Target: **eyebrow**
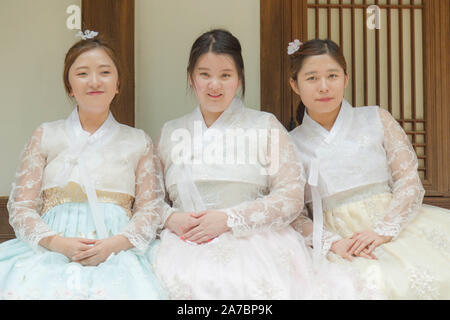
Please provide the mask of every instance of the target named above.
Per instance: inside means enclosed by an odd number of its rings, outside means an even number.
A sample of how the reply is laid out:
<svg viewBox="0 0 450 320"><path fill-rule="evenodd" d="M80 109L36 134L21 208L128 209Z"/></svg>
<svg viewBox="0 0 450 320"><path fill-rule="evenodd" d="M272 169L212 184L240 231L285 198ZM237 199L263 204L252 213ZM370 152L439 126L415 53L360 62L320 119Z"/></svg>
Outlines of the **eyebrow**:
<svg viewBox="0 0 450 320"><path fill-rule="evenodd" d="M89 69L89 67L85 66L81 66L79 67L78 67L74 70L85 69ZM102 65L98 66L98 68L107 67L111 67L111 65Z"/></svg>
<svg viewBox="0 0 450 320"><path fill-rule="evenodd" d="M307 75L319 73L316 71L311 71L309 72L308 72L304 74L306 76ZM327 72L337 72L340 70L338 69L328 69Z"/></svg>
<svg viewBox="0 0 450 320"><path fill-rule="evenodd" d="M232 69L221 69L223 70L219 70L223 72L224 71L232 72L234 70ZM208 71L211 69L203 67L199 67L198 70L208 70Z"/></svg>

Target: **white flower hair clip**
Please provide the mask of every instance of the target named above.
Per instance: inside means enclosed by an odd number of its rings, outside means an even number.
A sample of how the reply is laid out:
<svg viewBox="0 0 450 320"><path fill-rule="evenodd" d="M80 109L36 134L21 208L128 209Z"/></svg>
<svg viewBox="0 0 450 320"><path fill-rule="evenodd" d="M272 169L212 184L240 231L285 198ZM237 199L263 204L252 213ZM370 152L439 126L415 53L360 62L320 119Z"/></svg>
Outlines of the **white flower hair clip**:
<svg viewBox="0 0 450 320"><path fill-rule="evenodd" d="M303 43L301 42L297 39L293 40L295 41L289 43L288 48L288 55L292 55L294 53L298 51Z"/></svg>
<svg viewBox="0 0 450 320"><path fill-rule="evenodd" d="M98 32L87 30L85 30L84 35L80 30L75 36L75 37L79 37L83 40L90 39L92 39L98 35Z"/></svg>

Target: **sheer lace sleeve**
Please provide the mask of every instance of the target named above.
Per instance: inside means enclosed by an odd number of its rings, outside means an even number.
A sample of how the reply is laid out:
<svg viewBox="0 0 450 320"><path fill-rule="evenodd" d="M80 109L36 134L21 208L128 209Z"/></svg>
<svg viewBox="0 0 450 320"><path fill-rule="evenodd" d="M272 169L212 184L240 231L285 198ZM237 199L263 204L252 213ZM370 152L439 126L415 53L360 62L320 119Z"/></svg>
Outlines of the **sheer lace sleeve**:
<svg viewBox="0 0 450 320"><path fill-rule="evenodd" d="M268 145L269 145L267 158L270 164L278 164L278 168L273 172L269 172L268 178L269 182L269 194L253 200L242 203L234 207L223 210L228 216L227 224L231 228L234 235L239 236L246 236L256 230L265 229L281 229L287 226L298 216L302 209L304 192L305 176L302 164L297 159L293 142L285 129L278 121L275 117L271 117L271 130L269 134Z"/></svg>
<svg viewBox="0 0 450 320"><path fill-rule="evenodd" d="M383 218L375 224L374 231L381 235L392 236L394 239L400 232L416 215L422 203L425 192L417 171L418 165L417 157L412 146L403 130L390 113L380 108L379 112L382 123L384 127L384 146L391 171L392 180L391 182L392 186L393 198L385 213Z"/></svg>
<svg viewBox="0 0 450 320"><path fill-rule="evenodd" d="M163 207L161 211L160 212L161 223L160 224L160 228L163 229L166 222L170 215L175 212L180 211L179 209L173 208L172 209L171 203L168 192L164 188L165 192L165 199ZM157 151L157 153L161 169L161 171L164 175L164 164L162 158L163 160L162 154L161 156L159 145L161 140L161 136L164 129L164 125L163 128L160 133L157 139L156 143L155 148ZM164 183L164 179L163 177L163 181ZM165 182L164 185L165 187Z"/></svg>
<svg viewBox="0 0 450 320"><path fill-rule="evenodd" d="M135 201L132 212L132 218L124 230L120 234L125 235L134 246L137 254L144 254L150 243L155 239L157 230L160 225L161 210L165 209L164 195L165 197L163 177L159 158L154 151L151 139L146 135L147 148L145 153L139 161L136 171Z"/></svg>
<svg viewBox="0 0 450 320"><path fill-rule="evenodd" d="M36 129L24 150L21 157L21 162L16 174L16 180L13 184L9 199L7 206L9 213L9 221L15 232L17 239L24 241L30 245L33 249L38 249L40 240L46 237L57 234L41 219L40 212L42 205L41 192L43 171L46 165L46 157L41 147L42 138L44 129L42 125Z"/></svg>
<svg viewBox="0 0 450 320"><path fill-rule="evenodd" d="M310 217L309 218L307 207L305 206L300 215L292 222L291 226L304 237L307 245L313 247L313 223ZM321 241L322 245L322 249L321 251L323 255L326 255L334 242L343 239L340 235L333 233L329 231L324 227Z"/></svg>

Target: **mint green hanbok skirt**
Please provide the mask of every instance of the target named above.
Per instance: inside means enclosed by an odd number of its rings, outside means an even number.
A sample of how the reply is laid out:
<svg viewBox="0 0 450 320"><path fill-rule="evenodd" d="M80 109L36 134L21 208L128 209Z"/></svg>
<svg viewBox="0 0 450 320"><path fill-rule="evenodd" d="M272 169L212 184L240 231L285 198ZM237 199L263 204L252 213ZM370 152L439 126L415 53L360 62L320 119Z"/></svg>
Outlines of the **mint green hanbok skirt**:
<svg viewBox="0 0 450 320"><path fill-rule="evenodd" d="M151 264L146 255L142 256L137 254L133 249L113 254L105 261L97 266L83 266L78 263L72 262L62 254L50 251L42 247L34 249L25 242L17 239L13 239L0 244L0 299L167 299L166 294L153 272ZM95 239L95 229L90 209L88 203L65 203L52 208L43 215L42 219L56 232L64 237L79 237ZM100 203L99 206L103 212L106 228L111 236L119 233L128 223L130 219L121 207L111 203Z"/></svg>

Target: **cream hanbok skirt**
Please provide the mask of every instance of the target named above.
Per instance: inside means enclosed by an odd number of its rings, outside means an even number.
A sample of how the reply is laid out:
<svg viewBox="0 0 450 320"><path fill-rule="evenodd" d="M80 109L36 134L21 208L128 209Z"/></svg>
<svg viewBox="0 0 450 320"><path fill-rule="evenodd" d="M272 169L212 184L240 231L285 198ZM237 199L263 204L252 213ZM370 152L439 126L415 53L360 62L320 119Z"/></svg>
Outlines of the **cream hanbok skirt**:
<svg viewBox="0 0 450 320"><path fill-rule="evenodd" d="M416 217L403 229L397 238L376 248L373 252L379 260L372 260L359 257L350 262L331 252L327 256L328 260L341 264L351 265L356 268L366 280L377 285L388 299L450 299L450 210L428 205L423 205ZM343 199L329 201L324 211L324 224L327 229L344 237L350 237L356 232L373 228L376 221L388 206L392 198L392 193L383 192L365 197L353 195Z"/></svg>

